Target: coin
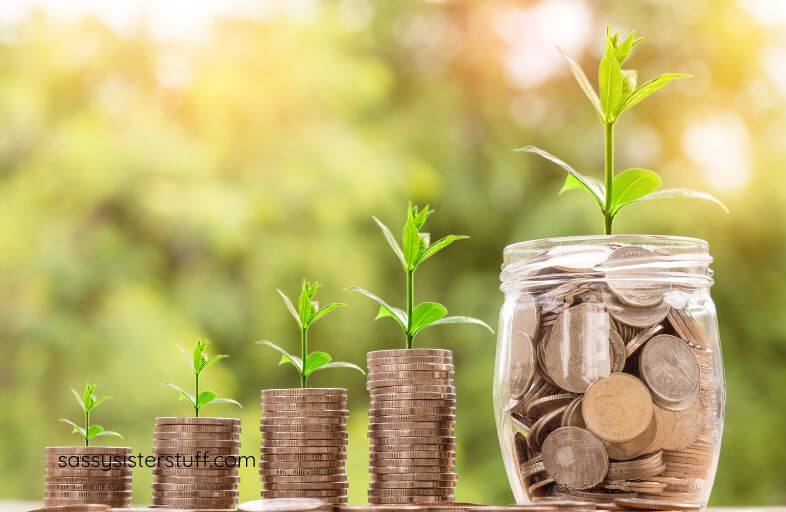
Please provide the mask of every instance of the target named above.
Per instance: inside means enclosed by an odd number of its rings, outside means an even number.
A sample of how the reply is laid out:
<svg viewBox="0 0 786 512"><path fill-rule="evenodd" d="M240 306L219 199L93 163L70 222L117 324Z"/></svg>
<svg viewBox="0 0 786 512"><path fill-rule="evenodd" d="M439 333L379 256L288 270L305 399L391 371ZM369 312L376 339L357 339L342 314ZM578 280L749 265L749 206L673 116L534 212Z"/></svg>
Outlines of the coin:
<svg viewBox="0 0 786 512"><path fill-rule="evenodd" d="M409 400L428 401L446 400L455 402L456 398L456 393L435 393L421 392L419 393L389 393L375 394L371 395L372 400L385 401Z"/></svg>
<svg viewBox="0 0 786 512"><path fill-rule="evenodd" d="M656 258L656 254L645 248L638 246L624 246L615 250L604 263L604 268L606 272L606 281L610 290L624 303L630 306L643 308L656 306L663 302L665 294L671 286L651 277L652 273L658 270L652 268Z"/></svg>
<svg viewBox="0 0 786 512"><path fill-rule="evenodd" d="M697 503L677 502L664 501L638 498L616 498L613 502L622 507L633 509L648 510L697 511L701 509L701 505Z"/></svg>
<svg viewBox="0 0 786 512"><path fill-rule="evenodd" d="M299 495L303 495L307 494L311 497L321 497L328 498L336 496L337 494L342 495L346 493L345 489L333 490L310 490L306 491L302 490L278 490L274 491L264 489L262 493L265 499L274 498L278 498L293 497L293 494Z"/></svg>
<svg viewBox="0 0 786 512"><path fill-rule="evenodd" d="M686 410L675 412L674 426L671 435L662 447L667 450L678 450L686 448L692 444L698 437L704 424L704 410L700 402L693 402L695 403Z"/></svg>
<svg viewBox="0 0 786 512"><path fill-rule="evenodd" d="M347 390L343 388L312 388L293 388L271 389L264 389L259 392L262 397L276 397L283 396L287 397L324 396L347 396Z"/></svg>
<svg viewBox="0 0 786 512"><path fill-rule="evenodd" d="M663 330L663 326L661 324L657 324L647 329L645 329L636 334L626 345L626 354L628 358L630 357L648 341L658 333Z"/></svg>
<svg viewBox="0 0 786 512"><path fill-rule="evenodd" d="M380 416L385 417L398 416L396 415L408 416L425 414L442 415L453 415L455 411L455 407L445 406L447 407L395 407L370 409L369 416L372 418Z"/></svg>
<svg viewBox="0 0 786 512"><path fill-rule="evenodd" d="M675 404L683 404L687 401L691 401L698 395L700 371L696 357L688 346L679 338L669 335L657 335L649 341L642 350L639 362L639 367L642 378L649 387L655 397L661 401L664 407L669 408Z"/></svg>
<svg viewBox="0 0 786 512"><path fill-rule="evenodd" d="M609 463L608 457L601 441L588 431L577 427L562 427L555 430L547 436L543 444L543 462L547 472L556 482L572 489L587 489L599 484L605 478Z"/></svg>
<svg viewBox="0 0 786 512"><path fill-rule="evenodd" d="M234 426L240 426L240 420L235 418L194 417L157 417L155 420L155 425L198 425L202 426L207 425Z"/></svg>
<svg viewBox="0 0 786 512"><path fill-rule="evenodd" d="M595 382L587 389L582 405L582 414L589 430L605 441L617 442L629 441L641 435L649 427L653 413L653 403L648 389L640 380L633 376L625 373L614 373Z"/></svg>
<svg viewBox="0 0 786 512"><path fill-rule="evenodd" d="M269 416L263 416L260 420L260 425L335 425L343 425L347 422L345 417L307 417Z"/></svg>
<svg viewBox="0 0 786 512"><path fill-rule="evenodd" d="M31 512L109 512L111 507L109 505L97 504L72 504L70 505L48 506L44 508L31 510Z"/></svg>
<svg viewBox="0 0 786 512"><path fill-rule="evenodd" d="M447 357L439 356L416 356L412 357L401 357L381 358L377 358L373 360L367 361L367 366L371 368L377 366L411 364L438 364L453 365L453 360L452 356Z"/></svg>
<svg viewBox="0 0 786 512"><path fill-rule="evenodd" d="M263 403L260 408L263 415L290 416L303 416L307 417L324 416L346 416L349 412L346 407L346 403L342 404L328 404L324 402L317 402L318 407L295 407L291 405Z"/></svg>
<svg viewBox="0 0 786 512"><path fill-rule="evenodd" d="M544 348L544 367L551 380L561 388L574 393L584 393L591 383L609 374L611 370L610 350L608 340L610 325L609 320L601 305L592 303L584 303L570 308L562 313L552 329Z"/></svg>
<svg viewBox="0 0 786 512"><path fill-rule="evenodd" d="M367 360L370 361L381 358L402 357L427 357L431 356L446 357L452 357L452 353L450 350L440 349L388 349L384 350L372 351L367 353Z"/></svg>
<svg viewBox="0 0 786 512"><path fill-rule="evenodd" d="M374 459L400 459L421 458L444 459L455 459L455 451L436 449L438 450L407 450L383 452L376 452L369 456Z"/></svg>
<svg viewBox="0 0 786 512"><path fill-rule="evenodd" d="M282 448L287 447L299 447L303 448L308 447L332 447L336 448L341 447L346 447L347 444L346 439L317 439L313 440L301 439L288 439L282 440L278 439L264 438L263 441L264 446L273 448L274 447L278 447Z"/></svg>
<svg viewBox="0 0 786 512"><path fill-rule="evenodd" d="M240 441L232 440L210 439L198 439L194 440L184 439L169 439L155 438L154 443L155 447L172 447L185 449L198 448L204 449L211 448L240 448Z"/></svg>
<svg viewBox="0 0 786 512"><path fill-rule="evenodd" d="M397 482L409 482L432 481L448 481L455 482L458 480L458 476L454 473L412 473L408 474L376 474L371 476L373 482L380 485L385 485Z"/></svg>
<svg viewBox="0 0 786 512"><path fill-rule="evenodd" d="M264 433L267 430L274 430L278 434L289 432L316 432L335 433L346 432L346 427L345 422L340 424L330 423L282 423L261 422L260 427L260 431Z"/></svg>
<svg viewBox="0 0 786 512"><path fill-rule="evenodd" d="M420 384L416 385L409 383L411 384L373 388L368 391L373 396L382 394L413 393L444 393L455 394L455 387L451 384L436 384L432 383L428 384Z"/></svg>
<svg viewBox="0 0 786 512"><path fill-rule="evenodd" d="M323 476L337 477L345 474L345 470L343 466L332 465L320 468L302 468L298 467L290 468L268 468L260 467L259 472L263 478L272 477L284 477L301 478Z"/></svg>
<svg viewBox="0 0 786 512"><path fill-rule="evenodd" d="M173 441L185 440L194 442L218 440L223 441L240 441L240 433L222 432L154 432L153 437L154 440Z"/></svg>
<svg viewBox="0 0 786 512"><path fill-rule="evenodd" d="M402 363L398 364L394 363L392 364L375 364L368 367L370 373L379 374L377 373L400 372L404 371L411 372L419 372L423 371L430 372L436 371L441 372L454 372L455 366L449 363Z"/></svg>
<svg viewBox="0 0 786 512"><path fill-rule="evenodd" d="M606 310L612 317L622 323L633 327L644 328L648 328L661 322L665 319L670 309L669 304L665 301L653 307L638 307L630 306L621 302L612 292L604 290L602 297Z"/></svg>
<svg viewBox="0 0 786 512"><path fill-rule="evenodd" d="M155 426L155 433L172 433L195 432L223 432L240 433L242 428L238 425L202 424L162 424Z"/></svg>
<svg viewBox="0 0 786 512"><path fill-rule="evenodd" d="M320 500L304 498L280 498L278 499L272 499L258 500L242 503L237 506L238 512L309 512L313 511L330 512L331 508L328 504Z"/></svg>
<svg viewBox="0 0 786 512"><path fill-rule="evenodd" d="M372 407L379 409L390 409L414 407L415 408L442 407L450 407L455 408L456 402L452 400L395 400L385 401L373 399L372 402Z"/></svg>
<svg viewBox="0 0 786 512"><path fill-rule="evenodd" d="M602 441L610 459L619 460L629 460L649 452L652 445L657 435L657 425L654 413L649 425L642 434L628 441L618 442Z"/></svg>
<svg viewBox="0 0 786 512"><path fill-rule="evenodd" d="M569 245L565 246L556 246L551 248L547 253L550 265L557 270L574 273L590 273L594 271L596 267L606 262L612 253L611 248L605 245L586 245L574 246Z"/></svg>

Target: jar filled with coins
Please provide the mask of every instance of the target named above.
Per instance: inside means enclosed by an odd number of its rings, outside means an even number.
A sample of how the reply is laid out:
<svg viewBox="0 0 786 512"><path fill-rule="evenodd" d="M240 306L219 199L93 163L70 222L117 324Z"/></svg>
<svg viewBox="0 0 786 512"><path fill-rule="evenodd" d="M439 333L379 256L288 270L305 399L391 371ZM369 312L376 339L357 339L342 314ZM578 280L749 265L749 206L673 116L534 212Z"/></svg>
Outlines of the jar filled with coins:
<svg viewBox="0 0 786 512"><path fill-rule="evenodd" d="M494 388L497 427L507 473L518 503L568 499L604 503L630 498L706 506L715 475L722 433L725 393L716 314L709 290L713 282L707 242L683 237L622 235L560 238L518 243L506 247L500 282L505 298L501 311Z"/></svg>

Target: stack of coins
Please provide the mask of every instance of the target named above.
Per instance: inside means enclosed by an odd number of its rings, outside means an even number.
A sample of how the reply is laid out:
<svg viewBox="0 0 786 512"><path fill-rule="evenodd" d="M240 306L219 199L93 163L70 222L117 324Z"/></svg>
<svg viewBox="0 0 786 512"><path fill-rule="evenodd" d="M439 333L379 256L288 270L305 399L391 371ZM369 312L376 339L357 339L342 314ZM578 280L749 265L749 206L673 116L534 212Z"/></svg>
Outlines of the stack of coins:
<svg viewBox="0 0 786 512"><path fill-rule="evenodd" d="M334 388L301 388L297 389L274 389L261 391L261 413L260 428L262 435L260 462L261 498L315 498L334 504L346 504L348 484L345 470L347 441L346 425L348 414L346 389Z"/></svg>
<svg viewBox="0 0 786 512"><path fill-rule="evenodd" d="M45 507L91 504L102 504L117 508L125 508L130 505L132 488L132 473L127 461L132 449L125 447L83 447L47 447L45 459L45 488L44 503Z"/></svg>
<svg viewBox="0 0 786 512"><path fill-rule="evenodd" d="M632 499L680 501L689 506L706 502L719 449L723 401L718 346L702 323L710 327L706 314L701 322L703 294L694 300L687 289L653 277L651 268L669 257L638 246L600 246L592 248L581 247L570 257L562 249L541 272L545 284L517 296L508 327L511 343L507 388L510 398L505 411L510 445L518 460L519 477L530 499L577 499L603 503Z"/></svg>
<svg viewBox="0 0 786 512"><path fill-rule="evenodd" d="M324 501L313 498L277 498L273 499L268 499L258 500L241 503L238 507L238 512L333 512L334 506Z"/></svg>
<svg viewBox="0 0 786 512"><path fill-rule="evenodd" d="M453 382L454 366L451 352L447 350L428 349L377 350L367 355L368 375L367 386L371 396L369 435L370 441L370 469L371 479L368 495L369 503L378 505L453 502L457 476L455 472L455 438L454 434L456 397Z"/></svg>
<svg viewBox="0 0 786 512"><path fill-rule="evenodd" d="M158 465L153 469L152 498L151 507L156 508L187 509L234 509L237 503L238 468L237 463L239 453L241 426L238 418L183 417L164 417L155 419L154 445L153 452L159 459Z"/></svg>

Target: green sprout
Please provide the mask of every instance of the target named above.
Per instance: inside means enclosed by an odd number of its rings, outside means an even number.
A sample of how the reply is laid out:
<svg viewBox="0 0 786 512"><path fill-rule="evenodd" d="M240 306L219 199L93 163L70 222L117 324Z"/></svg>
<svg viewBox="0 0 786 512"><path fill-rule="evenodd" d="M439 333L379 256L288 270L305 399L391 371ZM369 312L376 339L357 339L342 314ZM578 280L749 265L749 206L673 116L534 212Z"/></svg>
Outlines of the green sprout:
<svg viewBox="0 0 786 512"><path fill-rule="evenodd" d="M113 436L122 438L122 435L113 431L104 430L102 425L90 424L90 418L92 411L102 404L111 399L111 396L104 396L98 397L94 394L97 387L95 384L86 384L85 388L81 396L77 391L72 388L70 389L79 404L84 414L84 428L67 419L61 418L58 420L73 427L72 433L77 433L81 435L85 442L85 446L89 446L91 440L97 437L104 436Z"/></svg>
<svg viewBox="0 0 786 512"><path fill-rule="evenodd" d="M172 382L165 382L165 384L179 393L178 400L187 400L192 406L194 410L194 416L199 418L199 412L201 408L209 404L230 404L242 407L240 403L232 399L219 397L213 391L205 390L200 392L199 387L199 382L200 374L206 369L219 361L229 356L220 354L210 357L204 352L210 341L203 338L196 341L191 355L184 348L179 347L180 351L185 359L187 364L194 374L194 393L192 394Z"/></svg>
<svg viewBox="0 0 786 512"><path fill-rule="evenodd" d="M695 198L714 202L728 213L728 209L720 200L705 192L682 188L660 189L663 180L654 171L635 167L615 174L614 163L614 127L620 115L674 80L690 77L690 74L665 73L637 86L637 70L622 68L632 50L642 40L633 30L624 41L619 42L619 34L614 34L607 28L605 52L599 64L598 79L600 96L596 93L592 85L578 64L560 49L579 85L594 107L604 128L605 152L605 183L580 173L559 158L541 149L531 146L522 147L515 151L535 153L561 167L568 173L560 193L571 190L584 190L597 202L604 216L605 234L611 234L614 219L624 206L644 201L668 198Z"/></svg>
<svg viewBox="0 0 786 512"><path fill-rule="evenodd" d="M295 319L299 328L301 344L301 357L294 356L278 345L270 341L262 340L256 343L269 346L282 354L278 365L290 364L297 369L300 379L301 388L306 388L308 377L316 371L331 368L351 368L359 371L365 375L364 370L358 366L349 362L332 361L330 354L322 351L308 352L308 338L309 330L314 323L333 311L347 305L343 303L332 303L320 308L318 304L314 299L321 286L318 281L310 282L303 279L296 309L289 297L282 290L276 290L282 298L287 308Z"/></svg>
<svg viewBox="0 0 786 512"><path fill-rule="evenodd" d="M428 233L420 232L429 216L435 212L427 205L421 210L409 202L407 216L402 235L402 243L400 247L389 228L378 219L373 217L393 251L397 256L406 275L406 311L392 306L376 295L364 289L357 287L346 288L350 291L354 291L362 294L378 303L380 308L376 319L391 317L399 326L406 337L406 348L412 349L414 337L427 327L449 324L473 324L483 326L493 333L492 329L484 322L475 318L464 316L447 316L447 309L441 304L434 302L425 302L414 305L414 280L415 274L420 265L440 251L458 240L470 238L464 235L447 235L431 244Z"/></svg>

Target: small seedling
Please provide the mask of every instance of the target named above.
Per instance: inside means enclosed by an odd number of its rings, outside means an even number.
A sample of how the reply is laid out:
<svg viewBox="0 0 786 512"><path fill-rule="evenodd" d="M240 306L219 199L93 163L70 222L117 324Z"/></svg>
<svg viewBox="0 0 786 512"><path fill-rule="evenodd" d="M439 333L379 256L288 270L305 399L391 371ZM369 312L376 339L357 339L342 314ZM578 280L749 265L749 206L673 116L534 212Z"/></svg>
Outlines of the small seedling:
<svg viewBox="0 0 786 512"><path fill-rule="evenodd" d="M84 428L67 419L61 417L59 420L73 427L72 433L77 433L81 435L84 440L85 446L89 446L91 440L97 437L104 436L113 436L122 438L122 435L113 431L104 430L102 426L96 424L90 425L90 418L91 414L98 406L113 398L110 396L104 396L98 397L94 394L97 387L95 384L86 384L85 389L81 395L71 387L71 391L79 404L84 414Z"/></svg>
<svg viewBox="0 0 786 512"><path fill-rule="evenodd" d="M347 304L341 303L332 303L320 308L318 304L314 299L321 286L319 282L310 282L303 279L296 309L293 303L283 291L277 290L289 311L295 319L299 328L301 343L301 357L294 356L278 345L270 341L262 340L256 343L269 346L281 354L279 365L290 364L298 370L301 387L305 388L310 375L317 371L330 368L352 368L365 374L362 368L354 364L346 362L332 361L332 357L327 353L322 351L308 352L308 338L309 330L314 323L331 312Z"/></svg>
<svg viewBox="0 0 786 512"><path fill-rule="evenodd" d="M392 306L376 295L364 289L357 287L346 288L350 291L354 291L362 294L378 303L380 308L376 319L390 317L397 323L406 337L406 348L412 349L414 337L426 328L438 325L453 324L476 324L484 327L493 333L492 329L484 322L475 318L464 316L447 316L447 307L435 302L425 302L414 305L414 279L416 271L421 264L457 240L469 238L465 235L447 235L431 244L428 233L420 232L429 216L435 212L427 206L421 210L410 203L407 210L407 216L402 235L402 243L400 247L390 229L377 218L372 217L381 230L391 248L398 258L406 275L406 311Z"/></svg>
<svg viewBox="0 0 786 512"><path fill-rule="evenodd" d="M621 114L630 109L649 96L674 80L691 77L687 74L665 73L637 86L637 70L621 69L632 50L642 39L633 31L620 43L618 34L614 34L607 28L605 52L600 62L598 73L599 96L579 65L560 50L581 88L594 107L604 128L605 150L604 154L605 168L605 183L580 173L559 158L539 148L528 146L515 150L534 153L561 167L568 173L560 193L571 190L584 190L597 202L604 216L604 232L611 235L613 221L623 207L643 201L668 198L695 198L714 202L727 212L726 206L714 196L704 192L682 188L660 189L663 181L654 171L635 167L615 175L614 162L614 127Z"/></svg>
<svg viewBox="0 0 786 512"><path fill-rule="evenodd" d="M165 382L165 384L179 393L178 400L187 400L192 406L194 410L194 416L199 418L199 412L201 408L209 404L230 404L242 407L240 403L232 399L219 397L213 391L205 390L200 392L199 387L199 378L201 373L206 369L219 361L229 356L221 354L210 357L205 353L206 346L211 342L207 339L198 339L195 344L191 355L184 348L179 347L180 351L185 359L187 364L194 374L194 393L192 394L172 382Z"/></svg>

